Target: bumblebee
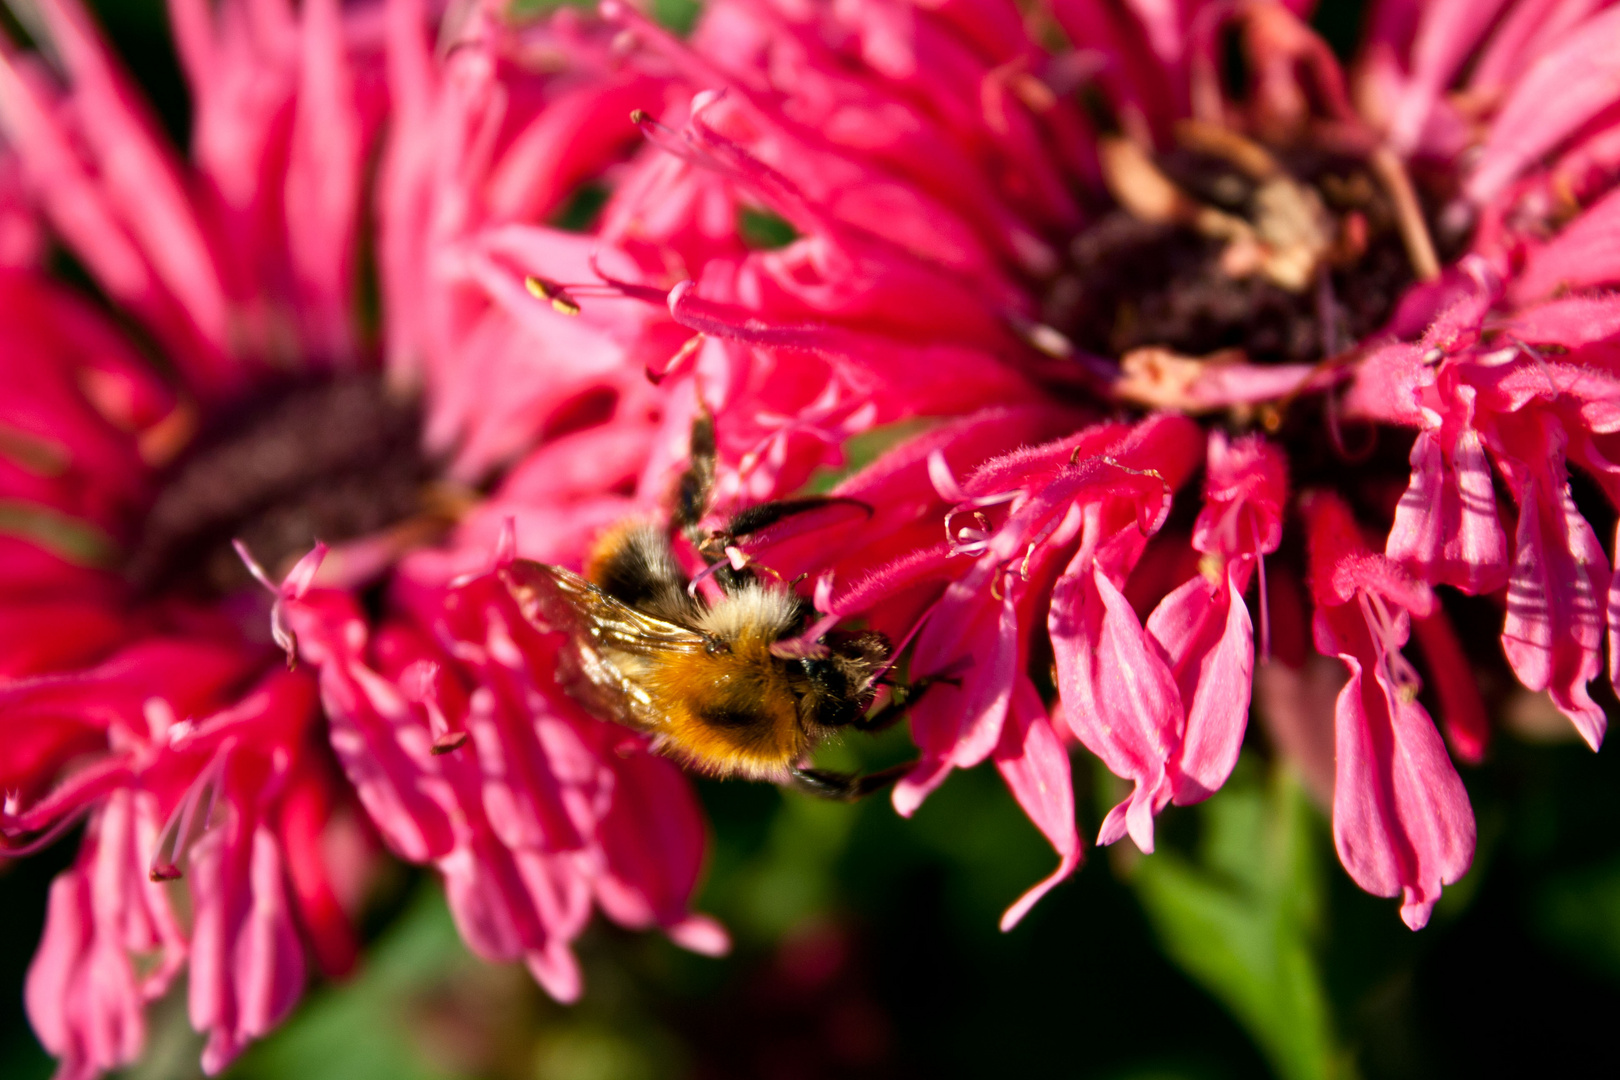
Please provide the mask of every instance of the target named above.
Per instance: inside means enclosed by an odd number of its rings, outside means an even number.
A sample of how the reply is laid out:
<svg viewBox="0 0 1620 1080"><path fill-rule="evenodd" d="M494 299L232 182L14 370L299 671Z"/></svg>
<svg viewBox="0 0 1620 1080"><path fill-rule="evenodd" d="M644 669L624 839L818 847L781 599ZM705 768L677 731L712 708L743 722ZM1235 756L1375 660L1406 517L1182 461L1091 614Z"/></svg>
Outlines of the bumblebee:
<svg viewBox="0 0 1620 1080"><path fill-rule="evenodd" d="M918 687L892 686L889 702L871 711L892 652L888 641L878 632L833 632L812 643L801 640L813 610L786 584L721 562L726 544L827 500L806 499L766 504L742 513L722 533L704 534L698 526L707 508L714 467L713 422L705 413L694 424L690 466L677 485L670 529L635 521L611 530L595 545L582 576L559 567L519 559L502 572L525 618L538 628L567 636L558 662L561 685L593 714L652 735L655 749L710 775L772 781L827 798L850 800L869 794L897 778L909 765L866 775L847 775L808 768L809 756L828 736L845 729L875 731L895 722L915 699ZM722 595L711 603L695 595L674 551L671 533L683 531L707 560Z"/></svg>

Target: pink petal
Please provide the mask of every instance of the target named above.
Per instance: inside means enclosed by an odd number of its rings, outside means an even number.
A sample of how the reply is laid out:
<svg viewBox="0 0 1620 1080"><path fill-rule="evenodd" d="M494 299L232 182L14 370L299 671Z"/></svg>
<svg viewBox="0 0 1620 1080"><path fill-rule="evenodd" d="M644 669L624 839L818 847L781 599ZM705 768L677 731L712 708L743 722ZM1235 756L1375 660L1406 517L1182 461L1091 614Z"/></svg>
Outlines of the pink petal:
<svg viewBox="0 0 1620 1080"><path fill-rule="evenodd" d="M561 942L551 942L544 947L525 954L526 966L536 981L553 999L562 1004L571 1004L577 1001L583 993L583 977L577 961L571 949Z"/></svg>
<svg viewBox="0 0 1620 1080"><path fill-rule="evenodd" d="M1620 297L1610 294L1598 296L1572 296L1549 301L1515 311L1504 327L1516 336L1529 343L1562 345L1569 349L1614 338L1620 335Z"/></svg>
<svg viewBox="0 0 1620 1080"><path fill-rule="evenodd" d="M1402 897L1402 918L1413 930L1424 926L1443 886L1459 880L1471 863L1475 837L1474 820L1464 788L1426 711L1385 681L1381 669L1366 679L1363 664L1375 657L1374 646L1359 615L1345 605L1333 616L1319 610L1316 619L1317 644L1325 651L1335 651L1351 674L1338 698L1335 717L1337 762L1333 806L1334 842L1346 870L1359 885L1374 895Z"/></svg>
<svg viewBox="0 0 1620 1080"><path fill-rule="evenodd" d="M1497 199L1520 173L1616 99L1616 70L1620 68L1620 9L1609 9L1584 23L1579 33L1570 35L1556 48L1543 55L1516 83L1493 123L1477 165L1464 186L1465 194L1479 206Z"/></svg>
<svg viewBox="0 0 1620 1080"><path fill-rule="evenodd" d="M1479 436L1471 427L1462 427L1447 459L1440 430L1420 431L1411 451L1412 478L1396 509L1386 549L1387 556L1406 565L1431 582L1451 584L1473 594L1495 591L1505 581L1507 570L1506 536L1497 513L1492 474Z"/></svg>
<svg viewBox="0 0 1620 1080"><path fill-rule="evenodd" d="M1569 223L1549 241L1529 247L1523 268L1512 284L1510 296L1515 302L1523 303L1544 298L1558 290L1571 290L1620 282L1620 256L1616 256L1616 246L1620 239L1620 190L1604 196ZM1616 41L1616 56L1620 59L1620 41Z"/></svg>
<svg viewBox="0 0 1620 1080"><path fill-rule="evenodd" d="M1469 764L1479 764L1483 759L1490 733L1486 710L1474 669L1457 639L1448 616L1441 610L1428 617L1415 620L1414 626L1428 668L1429 678L1439 698L1442 724L1448 741L1456 757Z"/></svg>
<svg viewBox="0 0 1620 1080"><path fill-rule="evenodd" d="M971 767L989 756L999 741L1018 673L1017 615L1010 592L998 601L983 584L967 579L953 584L918 638L912 661L915 670L923 674L959 674L961 687L945 683L934 686L912 711L913 735L925 758L937 758L958 767Z"/></svg>
<svg viewBox="0 0 1620 1080"><path fill-rule="evenodd" d="M288 912L279 854L272 835L261 826L254 827L246 807L232 805L225 825L206 833L193 850L189 880L195 909L189 989L189 1011L192 1025L209 1036L202 1058L204 1072L216 1073L230 1063L252 1038L265 1034L288 1013L302 990L304 978L303 947Z"/></svg>
<svg viewBox="0 0 1620 1080"><path fill-rule="evenodd" d="M559 95L516 136L492 169L485 195L491 217L498 221L532 221L547 218L580 183L612 162L625 146L639 139L639 130L627 119L632 111L662 97L662 88L653 80L635 73L604 84L593 83Z"/></svg>
<svg viewBox="0 0 1620 1080"><path fill-rule="evenodd" d="M1083 858L1083 847L1077 830L1068 753L1055 732L1033 687L1021 680L1013 701L1012 713L995 753L996 765L1020 805L1057 851L1061 861L1053 873L1030 889L1004 913L999 925L1003 931L1011 930L1051 888L1072 874Z"/></svg>
<svg viewBox="0 0 1620 1080"><path fill-rule="evenodd" d="M1575 725L1585 741L1595 750L1602 743L1607 718L1590 697L1585 686L1600 673L1604 620L1598 596L1611 585L1607 559L1589 524L1575 506L1567 483L1554 479L1543 465L1533 473L1521 494L1517 549L1508 585L1506 616L1502 633L1503 649L1516 675L1529 690L1549 690L1556 705Z"/></svg>
<svg viewBox="0 0 1620 1080"><path fill-rule="evenodd" d="M1210 431L1206 461L1205 504L1194 525L1192 540L1194 549L1231 558L1273 552L1281 542L1283 509L1288 493L1286 458L1279 447L1254 434L1232 442L1217 428Z"/></svg>
<svg viewBox="0 0 1620 1080"><path fill-rule="evenodd" d="M304 980L303 948L287 903L280 850L272 834L262 826L253 832L250 876L252 895L251 911L237 941L233 966L240 1009L240 1027L245 1036L256 1037L266 1034L287 1015L301 993Z"/></svg>
<svg viewBox="0 0 1620 1080"><path fill-rule="evenodd" d="M921 804L945 779L954 766L948 759L924 752L911 770L895 784L891 798L895 810L900 816L910 818Z"/></svg>
<svg viewBox="0 0 1620 1080"><path fill-rule="evenodd" d="M32 84L39 81L27 79L19 61L0 54L0 120L10 143L16 148L32 186L41 193L41 201L55 228L68 240L108 292L139 309L148 309L156 302L154 281L143 255L72 148L71 140L55 114L59 111Z"/></svg>
<svg viewBox="0 0 1620 1080"><path fill-rule="evenodd" d="M722 925L713 919L702 915L691 915L672 925L665 928L670 939L680 947L703 956L720 957L730 953L731 939Z"/></svg>
<svg viewBox="0 0 1620 1080"><path fill-rule="evenodd" d="M183 960L185 947L163 888L146 878L146 851L156 842L155 801L149 793L115 792L89 827L78 863L57 877L51 889L44 936L30 968L24 990L25 1007L43 1046L60 1059L60 1076L87 1079L133 1062L143 1050L145 1033L144 1004L164 992ZM152 965L145 978L138 977L133 960L139 955Z"/></svg>
<svg viewBox="0 0 1620 1080"><path fill-rule="evenodd" d="M72 80L72 95L83 134L96 160L108 203L137 243L156 274L210 347L223 348L227 340L225 297L215 264L182 183L179 167L157 137L155 125L139 108L135 94L76 0L46 0L40 5L53 43L60 52Z"/></svg>
<svg viewBox="0 0 1620 1080"><path fill-rule="evenodd" d="M702 865L705 846L704 822L688 782L673 764L644 753L634 753L615 763L615 779L612 809L603 821L598 835L606 861L606 872L593 883L599 903L610 918L633 929L662 924L680 944L690 942L700 950L724 949L725 931L688 913Z"/></svg>
<svg viewBox="0 0 1620 1080"><path fill-rule="evenodd" d="M433 763L433 737L425 717L394 686L359 660L367 629L347 596L316 591L290 607L290 620L299 637L301 656L318 669L322 703L330 720L331 745L351 784L388 845L406 859L420 863L442 855L453 844L452 824L445 804L448 795Z"/></svg>
<svg viewBox="0 0 1620 1080"><path fill-rule="evenodd" d="M1333 804L1335 761L1333 720L1335 702L1345 682L1344 667L1312 651L1302 667L1296 668L1277 660L1260 666L1255 673L1253 694L1256 714L1262 722L1272 744L1303 781L1317 805L1325 811ZM1302 625L1301 639L1309 636Z"/></svg>
<svg viewBox="0 0 1620 1080"><path fill-rule="evenodd" d="M1550 3L1518 2L1504 16L1470 74L1468 85L1470 90L1487 93L1503 91L1546 50L1557 45L1561 38L1603 5L1601 0L1554 0Z"/></svg>
<svg viewBox="0 0 1620 1080"><path fill-rule="evenodd" d="M1389 138L1396 151L1406 154L1415 146L1429 118L1431 109L1453 76L1490 26L1504 0L1436 0L1424 7L1411 49L1411 79L1393 117Z"/></svg>
<svg viewBox="0 0 1620 1080"><path fill-rule="evenodd" d="M301 9L302 31L300 77L283 196L288 250L301 295L306 349L339 366L356 360L350 312L353 303L355 243L360 210L362 161L365 150L361 123L346 55L338 0L306 0Z"/></svg>
<svg viewBox="0 0 1620 1080"><path fill-rule="evenodd" d="M1084 548L1054 587L1049 623L1065 717L1073 733L1117 775L1136 783L1132 797L1113 810L1105 821L1099 844L1113 842L1128 831L1144 853L1153 850L1151 815L1171 798L1165 769L1172 747L1179 743L1183 714L1180 692L1156 643L1150 640L1128 602Z"/></svg>
<svg viewBox="0 0 1620 1080"><path fill-rule="evenodd" d="M1181 700L1190 703L1172 774L1173 799L1179 806L1197 802L1219 789L1235 767L1248 717L1254 659L1253 633L1250 618L1236 581L1242 569L1234 560L1214 587L1200 575L1165 597L1149 616L1145 630L1159 645L1174 671Z"/></svg>
<svg viewBox="0 0 1620 1080"><path fill-rule="evenodd" d="M344 860L343 854L353 855L354 847L340 848L333 840L347 836L360 843L360 823L341 819L333 821L333 797L319 777L307 774L289 778L290 788L282 798L277 838L286 864L288 882L299 925L308 938L322 974L336 979L351 974L359 958L359 940L344 904L354 902L355 885L363 885L370 876L370 859Z"/></svg>

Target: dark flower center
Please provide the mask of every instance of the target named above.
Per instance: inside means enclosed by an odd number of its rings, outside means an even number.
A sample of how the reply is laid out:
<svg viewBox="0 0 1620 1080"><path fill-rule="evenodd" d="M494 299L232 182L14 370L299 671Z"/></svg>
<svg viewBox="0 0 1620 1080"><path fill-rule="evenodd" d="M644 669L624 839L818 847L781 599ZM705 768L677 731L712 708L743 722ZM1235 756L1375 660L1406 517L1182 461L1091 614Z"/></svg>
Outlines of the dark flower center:
<svg viewBox="0 0 1620 1080"><path fill-rule="evenodd" d="M1380 329L1416 276L1389 181L1366 159L1306 146L1274 149L1207 125L1186 124L1172 150L1152 157L1118 139L1104 147L1104 171L1114 198L1069 245L1067 268L1045 295L1044 319L1088 352L1114 358L1151 345L1194 358L1236 349L1251 363L1311 363L1340 352Z"/></svg>
<svg viewBox="0 0 1620 1080"><path fill-rule="evenodd" d="M163 590L219 597L252 583L231 542L239 538L273 575L310 549L317 539L330 544L377 533L425 513L426 486L433 470L420 449L421 414L416 402L391 395L379 374L354 374L323 381L294 383L256 394L248 406L221 415L170 469L137 534L125 569L130 580L143 594Z"/></svg>

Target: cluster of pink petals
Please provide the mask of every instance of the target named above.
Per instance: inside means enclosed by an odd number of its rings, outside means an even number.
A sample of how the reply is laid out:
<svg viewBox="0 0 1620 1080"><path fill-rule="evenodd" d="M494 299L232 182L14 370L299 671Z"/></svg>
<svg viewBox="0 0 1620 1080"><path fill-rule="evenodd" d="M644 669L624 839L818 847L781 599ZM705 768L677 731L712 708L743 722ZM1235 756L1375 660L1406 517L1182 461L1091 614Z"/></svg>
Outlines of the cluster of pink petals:
<svg viewBox="0 0 1620 1080"><path fill-rule="evenodd" d="M455 46L435 53L436 16L412 0L357 5L176 1L170 11L195 107L191 157L175 155L77 0L39 4L50 59L1 46L0 299L8 334L0 371L0 714L9 745L0 768L0 841L9 855L33 850L89 816L81 857L54 885L45 938L28 979L28 1013L67 1077L89 1077L134 1061L144 1042L143 1008L188 967L191 1022L209 1036L202 1065L214 1073L286 1015L303 990L311 963L339 975L356 959L351 922L374 856L355 809L392 852L441 870L463 935L484 956L525 960L546 989L566 1000L581 992L570 944L596 908L627 927L662 927L688 948L723 951L724 931L688 910L705 846L698 809L680 771L562 697L550 677L550 647L520 620L494 575L499 522L517 520L521 555L575 563L601 526L657 502L633 496L666 411L644 372L686 338L678 329L591 312L576 320L500 290L514 261L536 256L578 278L591 273L593 240L532 225L640 138L624 115L660 93L660 78L615 64L609 35L565 16L523 31L466 9ZM211 418L289 377L370 369L423 402L425 449L449 484L502 483L443 548L410 557L392 534L357 538L307 558L264 592L215 604L134 592L115 569L168 465ZM162 377L104 312L43 275L44 224L173 365ZM371 220L384 328L371 330L356 299ZM362 615L352 591L393 573L382 623ZM567 64L514 62L538 54Z"/></svg>
<svg viewBox="0 0 1620 1080"><path fill-rule="evenodd" d="M25 193L111 298L127 308L172 358L180 380L163 380L104 313L45 278L36 267L39 242L10 249L1 304L7 329L0 426L5 446L0 491L8 522L0 573L5 804L0 829L7 852L30 851L89 815L81 855L53 886L45 935L28 980L26 1002L42 1042L61 1059L63 1076L87 1076L131 1062L143 1046L143 1009L189 962L190 1019L208 1038L204 1062L215 1071L287 1014L303 989L309 952L327 971L346 971L356 951L343 901L360 866L332 865L345 797L326 766L312 681L269 664L262 626L246 636L230 615L163 599L140 604L109 567L153 491L154 478L196 427L200 411L236 392L273 353L236 315L278 306L253 264L291 265L285 231L240 244L227 237L237 222L217 172L186 176L76 4L44 4L39 9L61 69L5 46L0 57L0 120L14 156L7 158L9 234L36 220ZM274 114L292 107L304 50L297 47L256 69L283 93L264 102ZM195 43L240 53L254 43L210 23L197 23ZM282 173L325 188L324 163L282 159ZM312 29L307 54L333 50L335 38ZM188 896L178 905L167 881L184 875ZM247 57L233 54L228 63L242 76Z"/></svg>
<svg viewBox="0 0 1620 1080"><path fill-rule="evenodd" d="M125 646L97 665L70 675L11 679L4 690L7 728L66 729L106 749L41 798L8 800L4 822L8 834L49 836L94 807L79 859L52 887L46 934L29 975L26 999L42 1040L72 1071L106 1069L132 1060L143 1039L142 1004L161 993L190 957L189 997L192 1022L210 1035L204 1059L215 1069L285 1016L301 992L306 967L299 926L322 963L339 972L353 963L354 941L318 847L331 798L312 728L313 689L305 679L272 671L221 708L220 702L253 673L251 653L156 635ZM190 887L190 932L183 932L162 882L180 875L182 862ZM22 761L38 777L52 774L41 761ZM158 959L138 974L136 957Z"/></svg>
<svg viewBox="0 0 1620 1080"><path fill-rule="evenodd" d="M986 0L925 6L868 0L832 6L715 3L687 43L614 4L603 13L697 93L642 125L666 158L642 161L636 183L665 194L654 206L695 208L730 198L769 207L802 235L783 249L739 254L707 235L680 281L613 278L624 294L665 300L673 321L707 338L658 374L688 373L718 416L730 494L742 501L790 492L807 470L762 470L753 393L787 366L847 359L879 379L892 363L907 370L901 401L872 400L870 420L952 411L931 398L938 356L972 353L975 411L893 452L837 491L879 507L870 520L814 516L732 553L796 578L829 616L860 617L914 644L912 676L946 677L912 713L921 760L894 795L906 814L953 768L993 758L1070 870L1079 860L1062 739L1079 740L1133 787L1101 827L1102 844L1127 835L1150 851L1154 813L1208 796L1228 776L1242 740L1254 670L1254 620L1242 596L1259 581L1258 621L1315 606L1315 646L1350 673L1334 716L1295 713L1282 726L1336 729L1335 832L1346 867L1371 892L1402 897L1403 917L1416 928L1472 860L1473 813L1402 652L1413 625L1443 727L1459 758L1478 761L1489 731L1469 663L1432 587L1501 597L1504 657L1528 690L1545 691L1595 747L1604 722L1585 685L1601 674L1609 571L1603 547L1570 496L1568 462L1619 495L1608 441L1615 301L1594 289L1617 280L1607 193L1617 173L1609 60L1620 39L1614 12L1574 3L1541 20L1538 4L1390 3L1377 7L1365 53L1348 78L1288 5L1051 5L1078 50L1052 56L1012 5ZM1150 142L1187 114L1288 133L1312 128L1336 144L1462 173L1462 196L1443 214L1446 227L1475 227L1474 255L1406 296L1383 333L1356 350L1334 378L1339 415L1414 431L1412 488L1403 500L1344 465L1345 492L1387 511L1384 532L1366 536L1334 494L1290 491L1285 447L1263 435L1205 438L1174 415L1085 427L1084 412L1055 428L1007 371L1084 402L1110 368L1042 332L1027 282L1051 270L1051 240L1084 225L1076 192L1101 188L1087 120L1064 90L1089 79L1135 135ZM1309 594L1286 572L1268 601L1263 570L1293 518L1310 549ZM1226 98L1217 63L1223 30L1239 33L1254 71L1246 100ZM1059 701L1050 712L1028 678L1029 632L1045 617ZM1202 468L1205 492L1191 535L1159 536L1171 498ZM625 251L670 223L638 205L633 231L609 218L603 234ZM1220 394L1241 403L1268 373L1251 368L1227 375ZM1293 641L1277 657L1285 668L1305 659ZM1516 505L1497 505L1497 479Z"/></svg>

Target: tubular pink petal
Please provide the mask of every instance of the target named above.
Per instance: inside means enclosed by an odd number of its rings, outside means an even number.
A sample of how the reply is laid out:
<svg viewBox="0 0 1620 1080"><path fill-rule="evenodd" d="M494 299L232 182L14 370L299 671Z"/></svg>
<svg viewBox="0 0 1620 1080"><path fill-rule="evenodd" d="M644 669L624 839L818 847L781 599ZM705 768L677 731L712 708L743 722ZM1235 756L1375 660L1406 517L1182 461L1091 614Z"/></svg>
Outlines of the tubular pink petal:
<svg viewBox="0 0 1620 1080"><path fill-rule="evenodd" d="M711 918L701 915L692 915L664 929L673 942L683 948L703 956L718 957L727 955L731 948L731 939L722 925Z"/></svg>
<svg viewBox="0 0 1620 1080"><path fill-rule="evenodd" d="M1017 617L1009 594L998 600L986 589L961 581L949 588L936 613L919 635L912 660L918 673L953 677L966 659L972 666L960 675L960 687L945 683L934 687L912 712L914 737L926 758L933 754L957 767L972 767L990 755L999 742L1017 679ZM907 778L909 791L920 790L925 783L930 790L944 774L930 774L921 767Z"/></svg>
<svg viewBox="0 0 1620 1080"><path fill-rule="evenodd" d="M24 997L29 1017L45 1047L60 1058L63 1075L90 1077L132 1063L144 1047L144 1003L164 992L184 956L185 947L162 888L144 878L142 847L153 840L151 797L124 790L111 797L89 830L78 863L58 877L51 889L45 934L28 974ZM144 978L137 976L133 957L152 954L158 961Z"/></svg>
<svg viewBox="0 0 1620 1080"><path fill-rule="evenodd" d="M388 845L411 861L426 861L440 856L453 845L446 788L432 766L432 736L426 721L397 690L361 663L359 651L365 644L365 628L348 602L316 592L290 608L290 619L299 636L302 656L318 669L322 703L331 722L331 746L357 794Z"/></svg>
<svg viewBox="0 0 1620 1080"><path fill-rule="evenodd" d="M109 293L141 310L154 310L159 304L150 268L74 150L56 115L61 111L58 103L44 100L36 78L25 78L15 59L0 52L0 117L8 138L18 152L30 184L42 193L41 201L54 226L72 244Z"/></svg>
<svg viewBox="0 0 1620 1080"><path fill-rule="evenodd" d="M1004 932L1013 928L1044 895L1078 868L1083 856L1083 847L1077 831L1068 752L1054 731L1038 695L1029 684L1021 682L1014 697L1011 714L994 754L996 765L1016 800L1057 851L1060 861L1053 873L1030 889L1004 913L999 926Z"/></svg>
<svg viewBox="0 0 1620 1080"><path fill-rule="evenodd" d="M1215 587L1198 576L1164 598L1149 617L1145 629L1167 656L1187 710L1179 747L1170 760L1173 800L1180 806L1199 801L1220 788L1236 764L1248 715L1254 660L1253 631L1239 586L1240 560L1231 562Z"/></svg>
<svg viewBox="0 0 1620 1080"><path fill-rule="evenodd" d="M1363 546L1346 506L1333 495L1315 494L1307 507L1313 591L1318 605L1313 625L1316 646L1324 655L1337 655L1351 674L1335 705L1334 841L1344 866L1361 887L1379 896L1402 896L1402 917L1413 930L1423 926L1444 885L1456 882L1471 864L1476 830L1465 790L1426 711L1417 702L1417 678L1398 650L1406 643L1411 613L1424 616L1403 593L1407 591Z"/></svg>
<svg viewBox="0 0 1620 1080"><path fill-rule="evenodd" d="M251 909L234 952L236 992L240 1005L240 1028L248 1038L265 1035L288 1014L302 991L304 978L303 949L292 920L286 898L282 862L278 846L269 831L261 826L253 832L250 855L252 896Z"/></svg>
<svg viewBox="0 0 1620 1080"><path fill-rule="evenodd" d="M1157 643L1150 640L1127 601L1084 548L1055 586L1049 622L1065 716L1072 732L1117 775L1136 784L1134 795L1109 814L1098 844L1112 843L1128 831L1144 852L1153 850L1151 816L1171 798L1164 767L1181 736L1184 720L1180 693Z"/></svg>
<svg viewBox="0 0 1620 1080"><path fill-rule="evenodd" d="M1608 561L1590 526L1575 506L1558 462L1553 461L1556 473L1543 463L1532 473L1520 494L1520 513L1515 557L1508 583L1507 611L1502 633L1503 649L1517 677L1530 690L1549 690L1555 703L1594 750L1601 744L1606 726L1604 712L1591 700L1585 685L1600 674L1604 620L1599 598L1611 585Z"/></svg>
<svg viewBox="0 0 1620 1080"><path fill-rule="evenodd" d="M1450 619L1442 610L1433 615L1415 620L1414 625L1431 680L1439 698L1441 720L1447 740L1455 756L1468 764L1477 765L1483 760L1490 734L1486 710L1477 681L1452 627Z"/></svg>
<svg viewBox="0 0 1620 1080"><path fill-rule="evenodd" d="M661 95L659 82L636 74L628 74L612 82L584 87L563 94L517 135L491 171L487 192L490 215L497 220L533 220L550 216L574 188L609 163L636 136L637 128L624 120L636 108Z"/></svg>
<svg viewBox="0 0 1620 1080"><path fill-rule="evenodd" d="M941 784L954 766L948 759L924 754L918 761L914 768L895 784L891 798L895 810L901 817L910 818L930 793Z"/></svg>
<svg viewBox="0 0 1620 1080"><path fill-rule="evenodd" d="M1515 83L1493 124L1482 154L1464 186L1465 194L1479 206L1499 197L1530 163L1545 154L1614 99L1613 71L1620 56L1620 9L1609 9L1584 22L1580 32L1570 35L1543 56Z"/></svg>
<svg viewBox="0 0 1620 1080"><path fill-rule="evenodd" d="M614 921L637 929L657 925L671 928L690 920L689 909L701 867L704 844L703 821L688 784L674 765L645 754L635 754L617 762L612 808L604 819L598 834L609 872L594 883L599 902ZM694 941L701 941L700 924L694 924Z"/></svg>
<svg viewBox="0 0 1620 1080"><path fill-rule="evenodd" d="M1403 703L1388 685L1369 686L1360 660L1353 653L1339 652L1352 677L1339 697L1335 720L1337 765L1333 811L1335 845L1347 870L1360 886L1377 895L1402 896L1402 917L1413 930L1423 927L1443 885L1456 882L1471 864L1474 842L1474 819L1464 789L1427 714L1415 703Z"/></svg>
<svg viewBox="0 0 1620 1080"><path fill-rule="evenodd" d="M59 50L72 82L72 98L84 135L95 157L109 204L137 243L167 291L174 297L209 348L223 351L227 344L226 304L218 273L200 225L186 197L177 165L170 159L156 136L155 125L141 113L127 82L76 0L45 0L39 5L55 47ZM214 390L227 373L214 358L197 356L196 377L205 379L200 388Z"/></svg>
<svg viewBox="0 0 1620 1080"><path fill-rule="evenodd" d="M1511 84L1513 77L1529 67L1541 53L1555 46L1566 33L1602 6L1601 0L1555 0L1551 5L1517 2L1506 12L1474 65L1468 81L1469 89L1478 92L1499 92Z"/></svg>
<svg viewBox="0 0 1620 1080"><path fill-rule="evenodd" d="M1555 343L1571 349L1620 336L1620 298L1613 294L1599 294L1567 297L1532 305L1514 312L1504 326L1521 340L1532 343Z"/></svg>
<svg viewBox="0 0 1620 1080"><path fill-rule="evenodd" d="M1402 154L1410 153L1417 143L1434 105L1442 91L1490 27L1505 0L1438 0L1423 7L1411 49L1413 71L1392 120L1389 138L1395 149Z"/></svg>
<svg viewBox="0 0 1620 1080"><path fill-rule="evenodd" d="M311 352L342 368L358 361L350 311L354 286L354 250L360 210L362 161L365 151L363 129L345 51L338 0L306 0L301 9L301 54L300 75L283 196L287 230L286 242L295 277L302 292L305 341Z"/></svg>
<svg viewBox="0 0 1620 1080"><path fill-rule="evenodd" d="M576 959L568 948L559 944L527 953L525 957L526 966L536 981L555 1000L562 1004L571 1004L578 1000L583 991L583 978Z"/></svg>
<svg viewBox="0 0 1620 1080"><path fill-rule="evenodd" d="M1444 427L1420 432L1411 450L1412 478L1397 507L1385 554L1437 583L1447 583L1474 594L1493 591L1505 582L1508 566L1506 537L1497 512L1492 475L1479 434L1464 419L1450 448L1443 446ZM1465 415L1472 415L1472 391L1463 388L1468 404Z"/></svg>
<svg viewBox="0 0 1620 1080"><path fill-rule="evenodd" d="M1531 246L1523 270L1512 283L1511 296L1516 302L1525 303L1545 298L1556 292L1620 283L1620 261L1614 254L1616 243L1620 238L1620 190L1606 195L1583 212L1546 243ZM1620 26L1617 26L1615 52L1620 59Z"/></svg>

